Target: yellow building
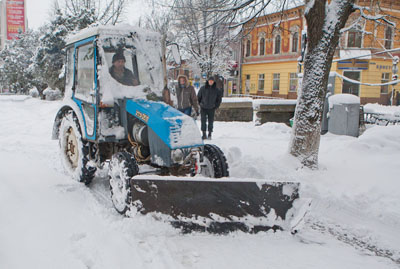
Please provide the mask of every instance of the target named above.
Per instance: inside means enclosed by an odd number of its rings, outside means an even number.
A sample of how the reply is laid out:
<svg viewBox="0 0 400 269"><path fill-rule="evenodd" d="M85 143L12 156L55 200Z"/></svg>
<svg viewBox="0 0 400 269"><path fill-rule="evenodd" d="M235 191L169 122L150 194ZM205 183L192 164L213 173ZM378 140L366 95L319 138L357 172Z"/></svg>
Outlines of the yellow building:
<svg viewBox="0 0 400 269"><path fill-rule="evenodd" d="M379 5L379 14L385 14L387 20L394 22L396 27L386 24L381 21L359 20L359 12L353 13L345 26L357 25L342 35L332 63L328 89L334 93L350 93L360 96L362 103L374 103L389 104L392 96L392 90L399 91L400 85L394 86L372 86L368 84L382 84L392 80L393 56L400 56L400 2L395 0L380 0ZM241 68L241 93L252 95L278 97L292 99L297 99L297 91L298 73L303 71L298 61L301 57L302 45L306 32L306 21L304 15L304 5L281 12L271 14L258 18L257 23L249 22L243 29L249 33L242 41L243 57ZM367 6L372 10L376 10L377 1L360 0L356 3L361 6ZM346 81L343 77L359 81L364 85L360 85ZM380 53L385 50L390 52Z"/></svg>

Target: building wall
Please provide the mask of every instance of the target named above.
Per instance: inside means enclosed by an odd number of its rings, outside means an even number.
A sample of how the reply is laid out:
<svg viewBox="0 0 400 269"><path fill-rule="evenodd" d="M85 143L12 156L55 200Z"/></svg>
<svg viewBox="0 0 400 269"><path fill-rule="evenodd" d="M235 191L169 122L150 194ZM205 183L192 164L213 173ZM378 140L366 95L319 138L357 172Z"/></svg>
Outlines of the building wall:
<svg viewBox="0 0 400 269"><path fill-rule="evenodd" d="M392 74L392 59L387 59L373 58L368 61L368 70L363 70L351 69L347 71L356 71L360 72L360 78L363 83L376 84L381 83L382 77L382 73L389 73L389 80L391 80ZM362 103L371 103L389 104L389 100L392 88L392 86L388 86L388 92L385 94L381 94L381 86L376 86L360 85L360 97ZM336 77L334 94L342 93L343 86L343 82L341 78ZM345 70L338 69L338 64L336 63L332 66L331 71L335 71L342 76Z"/></svg>
<svg viewBox="0 0 400 269"><path fill-rule="evenodd" d="M256 27L248 28L250 34L243 39L243 59L241 77L241 93L246 94L277 97L293 99L297 97L297 93L289 91L289 73L296 73L299 68L297 60L301 55L301 32L306 29L303 7L299 7L287 11L283 16L279 13L267 15L259 19ZM336 72L341 75L346 71L359 71L361 83L378 84L382 82L382 73L389 73L389 80L392 80L392 58L388 53L372 55L365 59L356 58L345 61L340 59L341 52L346 52L350 55L375 53L384 50L385 42L385 31L387 26L379 22L368 20L360 25L360 29L372 34L362 34L361 48L354 47L348 47L348 32L344 33L340 39L339 45L334 57L334 61L331 68L331 72ZM393 32L393 40L390 48L400 48L400 31L397 25L400 25L400 1L388 0L381 0L381 8L397 26L392 28ZM374 86L360 85L359 94L362 103L373 102L384 104L389 104L389 100L393 86L388 86L388 93L381 93L381 86ZM298 48L297 52L291 52L291 36L294 31L298 31L299 35ZM343 80L337 76L334 80L334 94L343 93ZM278 32L282 37L280 54L274 54L274 38ZM280 73L280 92L272 91L274 73ZM264 91L258 91L258 74L265 74ZM265 37L265 55L260 55L259 41L261 37ZM247 40L251 40L251 55L246 57L246 50ZM350 18L346 26L350 26L359 15L355 12ZM364 6L372 1L366 0L361 0L357 3ZM273 27L279 20L282 29L278 30ZM246 75L250 75L250 84L246 83ZM394 51L392 56L400 55L400 51ZM250 86L250 91L246 93L246 85Z"/></svg>
<svg viewBox="0 0 400 269"><path fill-rule="evenodd" d="M242 89L245 89L246 85L246 75L250 75L250 94L253 95L270 96L288 98L290 99L297 98L296 92L289 92L290 77L289 73L297 73L297 62L292 61L290 62L282 62L272 63L264 64L266 63L252 64L244 64L242 67L242 72L243 76L242 83ZM273 74L280 74L279 92L273 90ZM264 91L259 91L259 77L260 73L265 75L264 82Z"/></svg>

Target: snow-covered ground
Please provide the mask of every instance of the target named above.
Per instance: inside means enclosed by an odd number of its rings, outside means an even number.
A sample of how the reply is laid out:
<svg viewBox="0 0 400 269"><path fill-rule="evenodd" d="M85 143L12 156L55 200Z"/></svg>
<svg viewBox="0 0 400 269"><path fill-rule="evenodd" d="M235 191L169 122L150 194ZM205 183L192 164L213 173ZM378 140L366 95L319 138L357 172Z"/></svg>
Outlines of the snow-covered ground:
<svg viewBox="0 0 400 269"><path fill-rule="evenodd" d="M314 198L312 208L300 233L293 236L286 232L247 234L237 232L222 236L199 233L183 235L169 225L147 216L125 218L116 213L111 204L107 179L99 175L89 187L74 181L63 172L58 151L58 142L50 139L54 117L60 103L15 96L0 96L0 268L176 268L383 268L400 268L400 126L369 126L364 134L358 138L328 134L321 137L320 160L320 169L316 171L301 169L296 161L287 155L290 128L282 124L272 123L256 126L252 123L217 122L212 142L220 146L227 156L231 175L236 177L295 180L302 182L301 196Z"/></svg>

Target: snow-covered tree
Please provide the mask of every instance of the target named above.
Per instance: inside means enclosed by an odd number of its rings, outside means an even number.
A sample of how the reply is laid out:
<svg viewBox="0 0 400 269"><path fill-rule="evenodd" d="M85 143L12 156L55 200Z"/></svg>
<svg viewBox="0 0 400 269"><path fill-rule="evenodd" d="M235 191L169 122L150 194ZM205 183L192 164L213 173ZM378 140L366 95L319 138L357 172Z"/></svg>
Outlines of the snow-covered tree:
<svg viewBox="0 0 400 269"><path fill-rule="evenodd" d="M290 153L299 158L304 165L313 168L317 168L318 164L318 153L319 149L322 114L327 88L328 79L333 57L341 34L341 29L343 29L351 13L355 11L354 6L354 0L333 0L329 3L325 0L318 1L310 0L306 0L306 6L305 15L307 23L307 33L308 39L307 50L304 63L304 72L301 90L299 94L296 110L291 143L290 146Z"/></svg>
<svg viewBox="0 0 400 269"><path fill-rule="evenodd" d="M168 1L164 2L164 3L160 1L150 0L149 3L152 9L152 13L144 17L143 22L143 26L146 28L159 33L161 36L161 41L162 51L163 59L162 57L164 73L167 74L167 62L169 53L168 52L167 43L170 43L174 41L176 35L174 32L172 25L174 18L173 5L172 7L168 6ZM168 86L167 76L165 74L164 80L164 86Z"/></svg>
<svg viewBox="0 0 400 269"><path fill-rule="evenodd" d="M0 77L2 86L9 89L10 91L21 94L27 94L31 88L40 86L40 81L35 78L34 74L33 65L35 52L38 45L38 33L32 30L27 30L26 32L18 35L17 39L14 39L7 42L4 50L0 51L0 57L3 63L0 67Z"/></svg>
<svg viewBox="0 0 400 269"><path fill-rule="evenodd" d="M216 12L216 8L225 8L228 6L224 1L212 0L175 0L176 21L175 25L177 32L179 43L181 47L200 70L202 74L209 75L213 73L219 74L224 76L228 76L231 67L232 51L230 44L234 41L227 24L222 21L223 14Z"/></svg>
<svg viewBox="0 0 400 269"><path fill-rule="evenodd" d="M110 24L114 25L119 22L120 22L125 10L128 5L130 0L54 0L54 6L55 10L61 9L63 13L72 17L78 17L82 15L82 11L92 10L92 14L91 18L98 22L102 24Z"/></svg>
<svg viewBox="0 0 400 269"><path fill-rule="evenodd" d="M39 40L39 47L36 55L35 64L36 74L44 81L42 82L54 89L58 88L63 92L64 85L63 68L65 60L65 53L64 49L67 35L84 28L96 22L96 19L94 15L94 10L89 10L81 9L80 13L75 16L62 14L61 10L57 10L54 16L54 19L40 29L42 31L42 35Z"/></svg>

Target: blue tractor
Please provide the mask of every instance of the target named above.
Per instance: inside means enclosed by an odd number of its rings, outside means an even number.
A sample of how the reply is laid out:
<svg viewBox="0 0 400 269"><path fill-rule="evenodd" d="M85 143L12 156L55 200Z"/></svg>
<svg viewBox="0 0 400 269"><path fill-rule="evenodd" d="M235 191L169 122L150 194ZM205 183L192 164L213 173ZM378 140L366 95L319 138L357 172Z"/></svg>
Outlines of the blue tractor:
<svg viewBox="0 0 400 269"><path fill-rule="evenodd" d="M90 184L98 168L108 167L108 171L112 201L116 210L122 214L133 212L144 214L161 214L176 227L181 227L184 231L203 230L214 232L224 232L238 229L251 232L269 229L293 229L291 223L299 213L293 207L293 202L299 199L299 184L294 182L272 182L230 179L227 160L219 147L211 144L204 144L194 119L162 102L160 97L165 84L160 40L159 35L141 29L125 26L101 26L83 30L68 39L66 47L67 56L66 65L66 89L64 101L56 116L53 131L53 139L59 139L62 160L65 168L73 178L86 184Z"/></svg>

